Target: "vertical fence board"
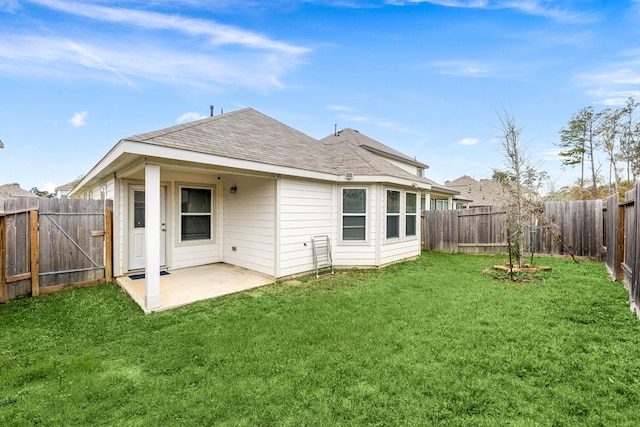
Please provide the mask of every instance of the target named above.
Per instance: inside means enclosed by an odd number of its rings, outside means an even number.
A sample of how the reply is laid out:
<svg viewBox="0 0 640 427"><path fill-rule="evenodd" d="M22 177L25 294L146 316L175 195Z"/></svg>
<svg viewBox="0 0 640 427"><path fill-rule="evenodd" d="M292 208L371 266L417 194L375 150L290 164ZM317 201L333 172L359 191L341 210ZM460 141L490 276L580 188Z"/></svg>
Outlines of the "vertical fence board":
<svg viewBox="0 0 640 427"><path fill-rule="evenodd" d="M53 292L75 285L85 285L105 282L106 276L112 281L112 265L106 266L105 250L112 250L112 241L107 244L106 239L112 237L112 232L107 230L105 203L99 200L30 198L3 200L0 212L0 291L0 302L24 296ZM112 209L112 203L108 203L109 215Z"/></svg>
<svg viewBox="0 0 640 427"><path fill-rule="evenodd" d="M543 254L568 255L562 243L555 238L553 233L558 234L574 255L602 260L604 256L604 246L603 209L602 200L594 201L564 202L549 202L542 205L540 213L541 220L537 227L524 229L525 239L525 251ZM485 253L506 253L506 235L504 230L506 217L505 208L493 207L484 207L461 210L443 211L425 211L423 217L423 228L426 232L424 249L438 251L455 251L478 254ZM454 215L458 217L457 226L458 230L457 237L453 232ZM510 218L513 224L514 219Z"/></svg>
<svg viewBox="0 0 640 427"><path fill-rule="evenodd" d="M627 242L629 245L629 250L631 253L629 265L631 269L631 287L630 296L632 307L640 317L640 262L638 250L640 235L640 211L639 207L640 197L640 181L635 184L634 188L631 192L633 195L633 210L632 215L634 218L633 223L634 227L630 229L627 235Z"/></svg>
<svg viewBox="0 0 640 427"><path fill-rule="evenodd" d="M30 260L31 280L31 294L34 296L39 296L40 292L39 285L39 244L38 221L38 211L30 211L29 214L30 225L29 229L30 239L30 252L29 256Z"/></svg>
<svg viewBox="0 0 640 427"><path fill-rule="evenodd" d="M0 303L3 303L7 301L7 292L5 279L6 275L6 258L7 254L6 249L6 216L0 216ZM0 199L0 203L2 203L2 211L4 211L4 201Z"/></svg>
<svg viewBox="0 0 640 427"><path fill-rule="evenodd" d="M623 252L624 228L624 207L619 206L618 194L614 194L606 199L606 207L603 220L604 224L604 230L605 238L604 245L606 248L605 263L608 271L614 280L618 280L622 279L619 263L621 262Z"/></svg>

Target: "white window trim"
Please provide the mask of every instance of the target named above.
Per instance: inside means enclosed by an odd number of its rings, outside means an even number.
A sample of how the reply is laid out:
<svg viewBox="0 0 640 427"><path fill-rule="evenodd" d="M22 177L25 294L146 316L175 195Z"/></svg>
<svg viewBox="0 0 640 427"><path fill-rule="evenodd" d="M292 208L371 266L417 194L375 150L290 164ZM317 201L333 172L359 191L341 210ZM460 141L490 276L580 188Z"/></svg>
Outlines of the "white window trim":
<svg viewBox="0 0 640 427"><path fill-rule="evenodd" d="M420 211L419 210L420 196L418 193L410 191L405 191L402 198L404 202L402 206L404 210L404 215L405 223L403 228L404 234L404 238L407 240L413 240L418 238L419 230L419 225L418 223L419 219L418 215ZM406 235L406 220L409 215L415 216L415 235ZM408 213L406 210L407 203L406 198L409 193L415 195L415 213Z"/></svg>
<svg viewBox="0 0 640 427"><path fill-rule="evenodd" d="M384 208L383 212L384 216L384 240L388 242L395 242L402 241L403 235L404 222L403 217L403 203L404 199L402 190L395 188L386 188L384 192ZM388 200L388 193L391 191L399 193L399 209L397 213L388 213L388 208L387 204ZM390 216L398 217L398 237L388 237L387 221Z"/></svg>
<svg viewBox="0 0 640 427"><path fill-rule="evenodd" d="M178 185L177 192L177 236L177 244L180 246L189 246L206 244L210 244L216 241L215 216L216 200L216 195L215 186L196 184L190 184L186 183ZM182 218L183 214L181 210L182 202L182 189L199 189L211 191L211 213L186 213L189 215L203 215L201 216L210 215L210 225L211 235L209 239L190 240L182 241Z"/></svg>
<svg viewBox="0 0 640 427"><path fill-rule="evenodd" d="M370 216L370 191L368 187L357 187L343 186L339 188L340 197L339 206L339 238L338 243L342 245L360 245L369 243L369 232L370 228L369 224ZM343 199L345 189L360 190L365 190L365 240L343 240L343 218L346 216L363 216L359 213L343 213L344 202Z"/></svg>
<svg viewBox="0 0 640 427"><path fill-rule="evenodd" d="M420 194L414 191L409 191L391 187L387 187L383 189L384 204L382 214L384 215L383 226L383 232L381 236L384 243L389 244L416 240L420 238L420 222L419 212ZM400 192L400 213L387 214L387 191L395 191ZM388 238L387 233L386 222L388 215L399 216L399 237L394 237ZM415 215L416 219L416 235L406 236L406 221L407 215ZM416 197L416 213L411 213L407 214L406 209L406 194L414 194Z"/></svg>

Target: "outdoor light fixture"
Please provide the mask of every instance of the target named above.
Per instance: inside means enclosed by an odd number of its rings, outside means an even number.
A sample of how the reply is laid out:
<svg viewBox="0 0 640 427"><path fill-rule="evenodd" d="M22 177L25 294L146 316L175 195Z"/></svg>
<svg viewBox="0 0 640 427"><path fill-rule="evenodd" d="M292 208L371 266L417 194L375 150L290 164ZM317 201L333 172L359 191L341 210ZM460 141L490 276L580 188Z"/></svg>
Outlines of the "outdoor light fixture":
<svg viewBox="0 0 640 427"><path fill-rule="evenodd" d="M236 193L237 189L237 186L233 185L235 186L231 186L230 189L230 193Z"/></svg>

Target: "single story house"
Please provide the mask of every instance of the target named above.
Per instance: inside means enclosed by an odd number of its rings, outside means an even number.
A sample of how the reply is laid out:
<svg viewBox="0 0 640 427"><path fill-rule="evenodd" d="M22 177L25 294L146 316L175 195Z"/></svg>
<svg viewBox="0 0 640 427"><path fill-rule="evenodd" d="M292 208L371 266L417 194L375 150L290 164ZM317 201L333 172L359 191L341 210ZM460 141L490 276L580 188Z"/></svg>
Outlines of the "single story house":
<svg viewBox="0 0 640 427"><path fill-rule="evenodd" d="M249 107L240 110L121 139L71 190L68 197L103 198L114 199L114 275L119 276L143 269L146 273L146 307L151 310L159 304L159 272L161 268L175 269L223 262L279 278L301 275L313 271L312 236L328 235L332 245L333 264L338 268L377 267L420 256L420 206L430 206L431 197L450 199L458 193L423 177L427 165L348 128L318 141Z"/></svg>

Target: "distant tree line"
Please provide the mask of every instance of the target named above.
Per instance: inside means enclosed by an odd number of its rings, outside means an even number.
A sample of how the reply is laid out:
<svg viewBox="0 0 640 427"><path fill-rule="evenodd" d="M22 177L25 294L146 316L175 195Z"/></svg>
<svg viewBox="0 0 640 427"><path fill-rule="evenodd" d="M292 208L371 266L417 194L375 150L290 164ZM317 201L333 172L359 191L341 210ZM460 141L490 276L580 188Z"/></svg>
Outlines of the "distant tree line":
<svg viewBox="0 0 640 427"><path fill-rule="evenodd" d="M45 190L40 190L36 187L34 187L29 191L32 193L40 197L52 198L55 196L55 192L53 192L51 193Z"/></svg>
<svg viewBox="0 0 640 427"><path fill-rule="evenodd" d="M555 196L564 199L599 199L615 193L622 195L640 175L640 111L638 102L630 96L624 107L616 108L607 107L599 111L590 106L581 109L573 115L565 127L560 130L560 142L557 144L561 150L559 154L563 159L563 166L580 167L580 176L575 187L564 188ZM609 178L603 178L602 173L603 164L601 159L604 159L605 172Z"/></svg>

